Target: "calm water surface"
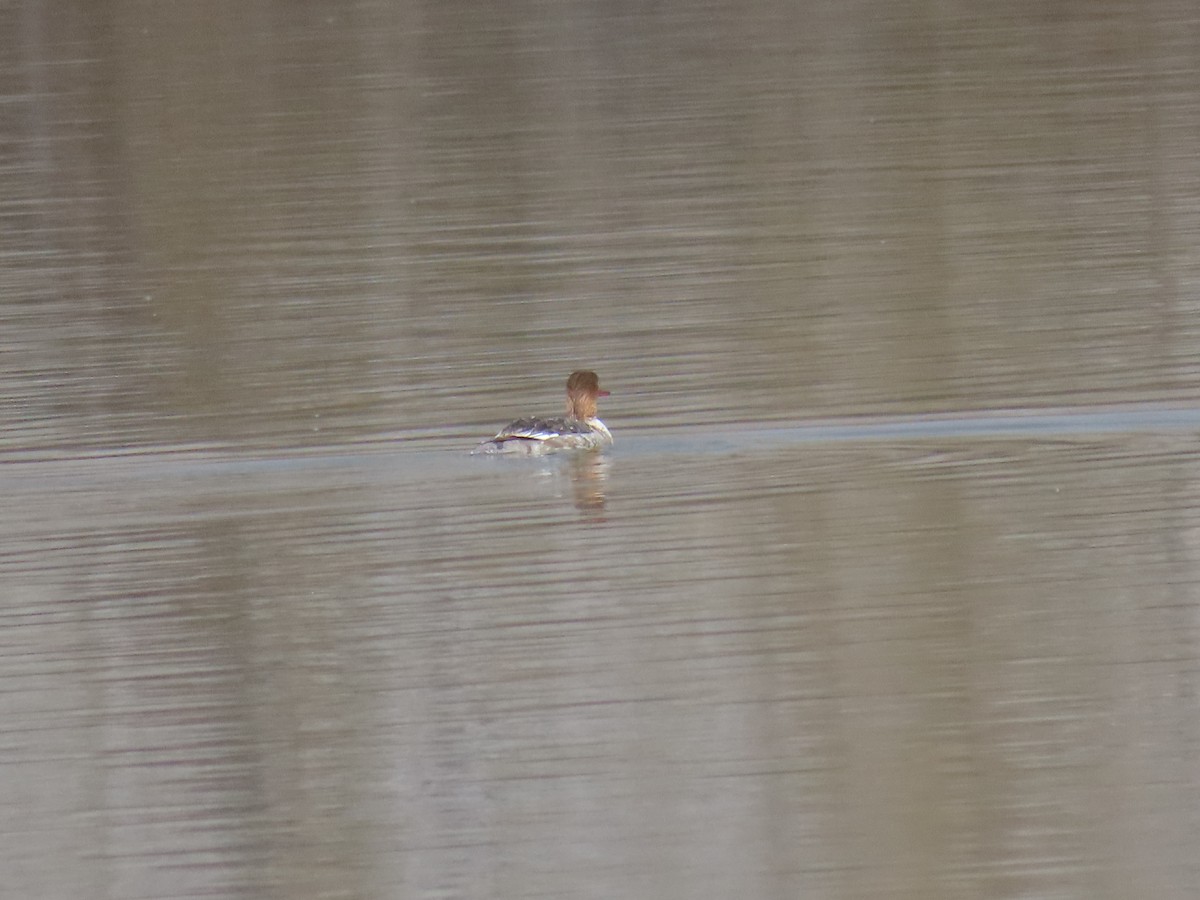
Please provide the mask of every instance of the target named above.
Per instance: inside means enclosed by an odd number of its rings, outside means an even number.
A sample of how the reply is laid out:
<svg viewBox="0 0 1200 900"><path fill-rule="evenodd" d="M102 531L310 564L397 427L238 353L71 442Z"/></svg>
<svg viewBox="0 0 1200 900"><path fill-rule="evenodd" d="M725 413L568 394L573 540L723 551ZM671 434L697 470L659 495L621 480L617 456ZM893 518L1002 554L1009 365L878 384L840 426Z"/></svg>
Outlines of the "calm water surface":
<svg viewBox="0 0 1200 900"><path fill-rule="evenodd" d="M861 5L838 3L362 3L11 5L0 12L0 655L0 863L7 896L54 898L1091 898L1193 897L1200 893L1200 560L1200 331L1197 327L1200 15L1191 3ZM558 411L567 372L595 367L612 393L601 411L618 440L606 454L539 461L470 458L470 446L516 415Z"/></svg>

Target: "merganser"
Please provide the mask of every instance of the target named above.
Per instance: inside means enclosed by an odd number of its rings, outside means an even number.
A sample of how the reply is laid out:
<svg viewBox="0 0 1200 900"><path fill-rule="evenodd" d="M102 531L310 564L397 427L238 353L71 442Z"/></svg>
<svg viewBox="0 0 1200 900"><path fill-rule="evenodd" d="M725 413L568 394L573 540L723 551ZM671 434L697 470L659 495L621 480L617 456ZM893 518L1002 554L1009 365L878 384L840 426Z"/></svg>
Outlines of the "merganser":
<svg viewBox="0 0 1200 900"><path fill-rule="evenodd" d="M602 421L596 417L597 398L608 396L609 392L600 388L598 376L592 371L581 370L572 373L566 382L566 417L532 418L520 418L506 426L493 438L480 444L472 454L510 453L531 456L539 456L562 450L592 450L613 444L612 434Z"/></svg>

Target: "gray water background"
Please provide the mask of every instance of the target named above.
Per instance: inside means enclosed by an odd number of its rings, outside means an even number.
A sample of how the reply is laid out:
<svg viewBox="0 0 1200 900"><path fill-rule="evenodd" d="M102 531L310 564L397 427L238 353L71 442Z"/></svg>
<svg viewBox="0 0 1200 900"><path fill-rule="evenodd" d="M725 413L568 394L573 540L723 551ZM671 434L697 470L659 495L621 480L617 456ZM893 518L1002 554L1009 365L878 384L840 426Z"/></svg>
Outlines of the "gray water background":
<svg viewBox="0 0 1200 900"><path fill-rule="evenodd" d="M1200 224L1200 13L1192 2L1012 3L39 3L0 5L0 895L25 898L1194 898L1200 891L1200 634L1197 555ZM546 461L475 460L468 449L514 416L558 411L567 372L599 370L616 445L605 455Z"/></svg>

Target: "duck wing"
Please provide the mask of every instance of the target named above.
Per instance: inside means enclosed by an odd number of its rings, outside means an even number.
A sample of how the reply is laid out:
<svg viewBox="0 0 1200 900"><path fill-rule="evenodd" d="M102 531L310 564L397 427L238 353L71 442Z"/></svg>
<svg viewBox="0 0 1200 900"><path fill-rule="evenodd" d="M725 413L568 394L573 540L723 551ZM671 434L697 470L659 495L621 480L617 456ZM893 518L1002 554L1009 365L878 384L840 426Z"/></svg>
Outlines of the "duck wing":
<svg viewBox="0 0 1200 900"><path fill-rule="evenodd" d="M545 418L535 417L518 419L505 427L495 436L494 441L518 440L543 441L569 434L589 435L592 430L588 424L576 419L564 417Z"/></svg>

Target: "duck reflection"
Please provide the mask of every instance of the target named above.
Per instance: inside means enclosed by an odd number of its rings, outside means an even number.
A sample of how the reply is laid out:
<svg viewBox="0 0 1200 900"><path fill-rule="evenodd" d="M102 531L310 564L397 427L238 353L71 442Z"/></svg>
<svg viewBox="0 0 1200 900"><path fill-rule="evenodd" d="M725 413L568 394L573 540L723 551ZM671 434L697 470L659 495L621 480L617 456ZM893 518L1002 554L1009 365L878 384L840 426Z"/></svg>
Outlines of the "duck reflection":
<svg viewBox="0 0 1200 900"><path fill-rule="evenodd" d="M567 462L566 470L570 478L574 505L582 512L596 514L604 511L606 498L605 489L608 473L609 461L603 453L596 452L574 453Z"/></svg>

